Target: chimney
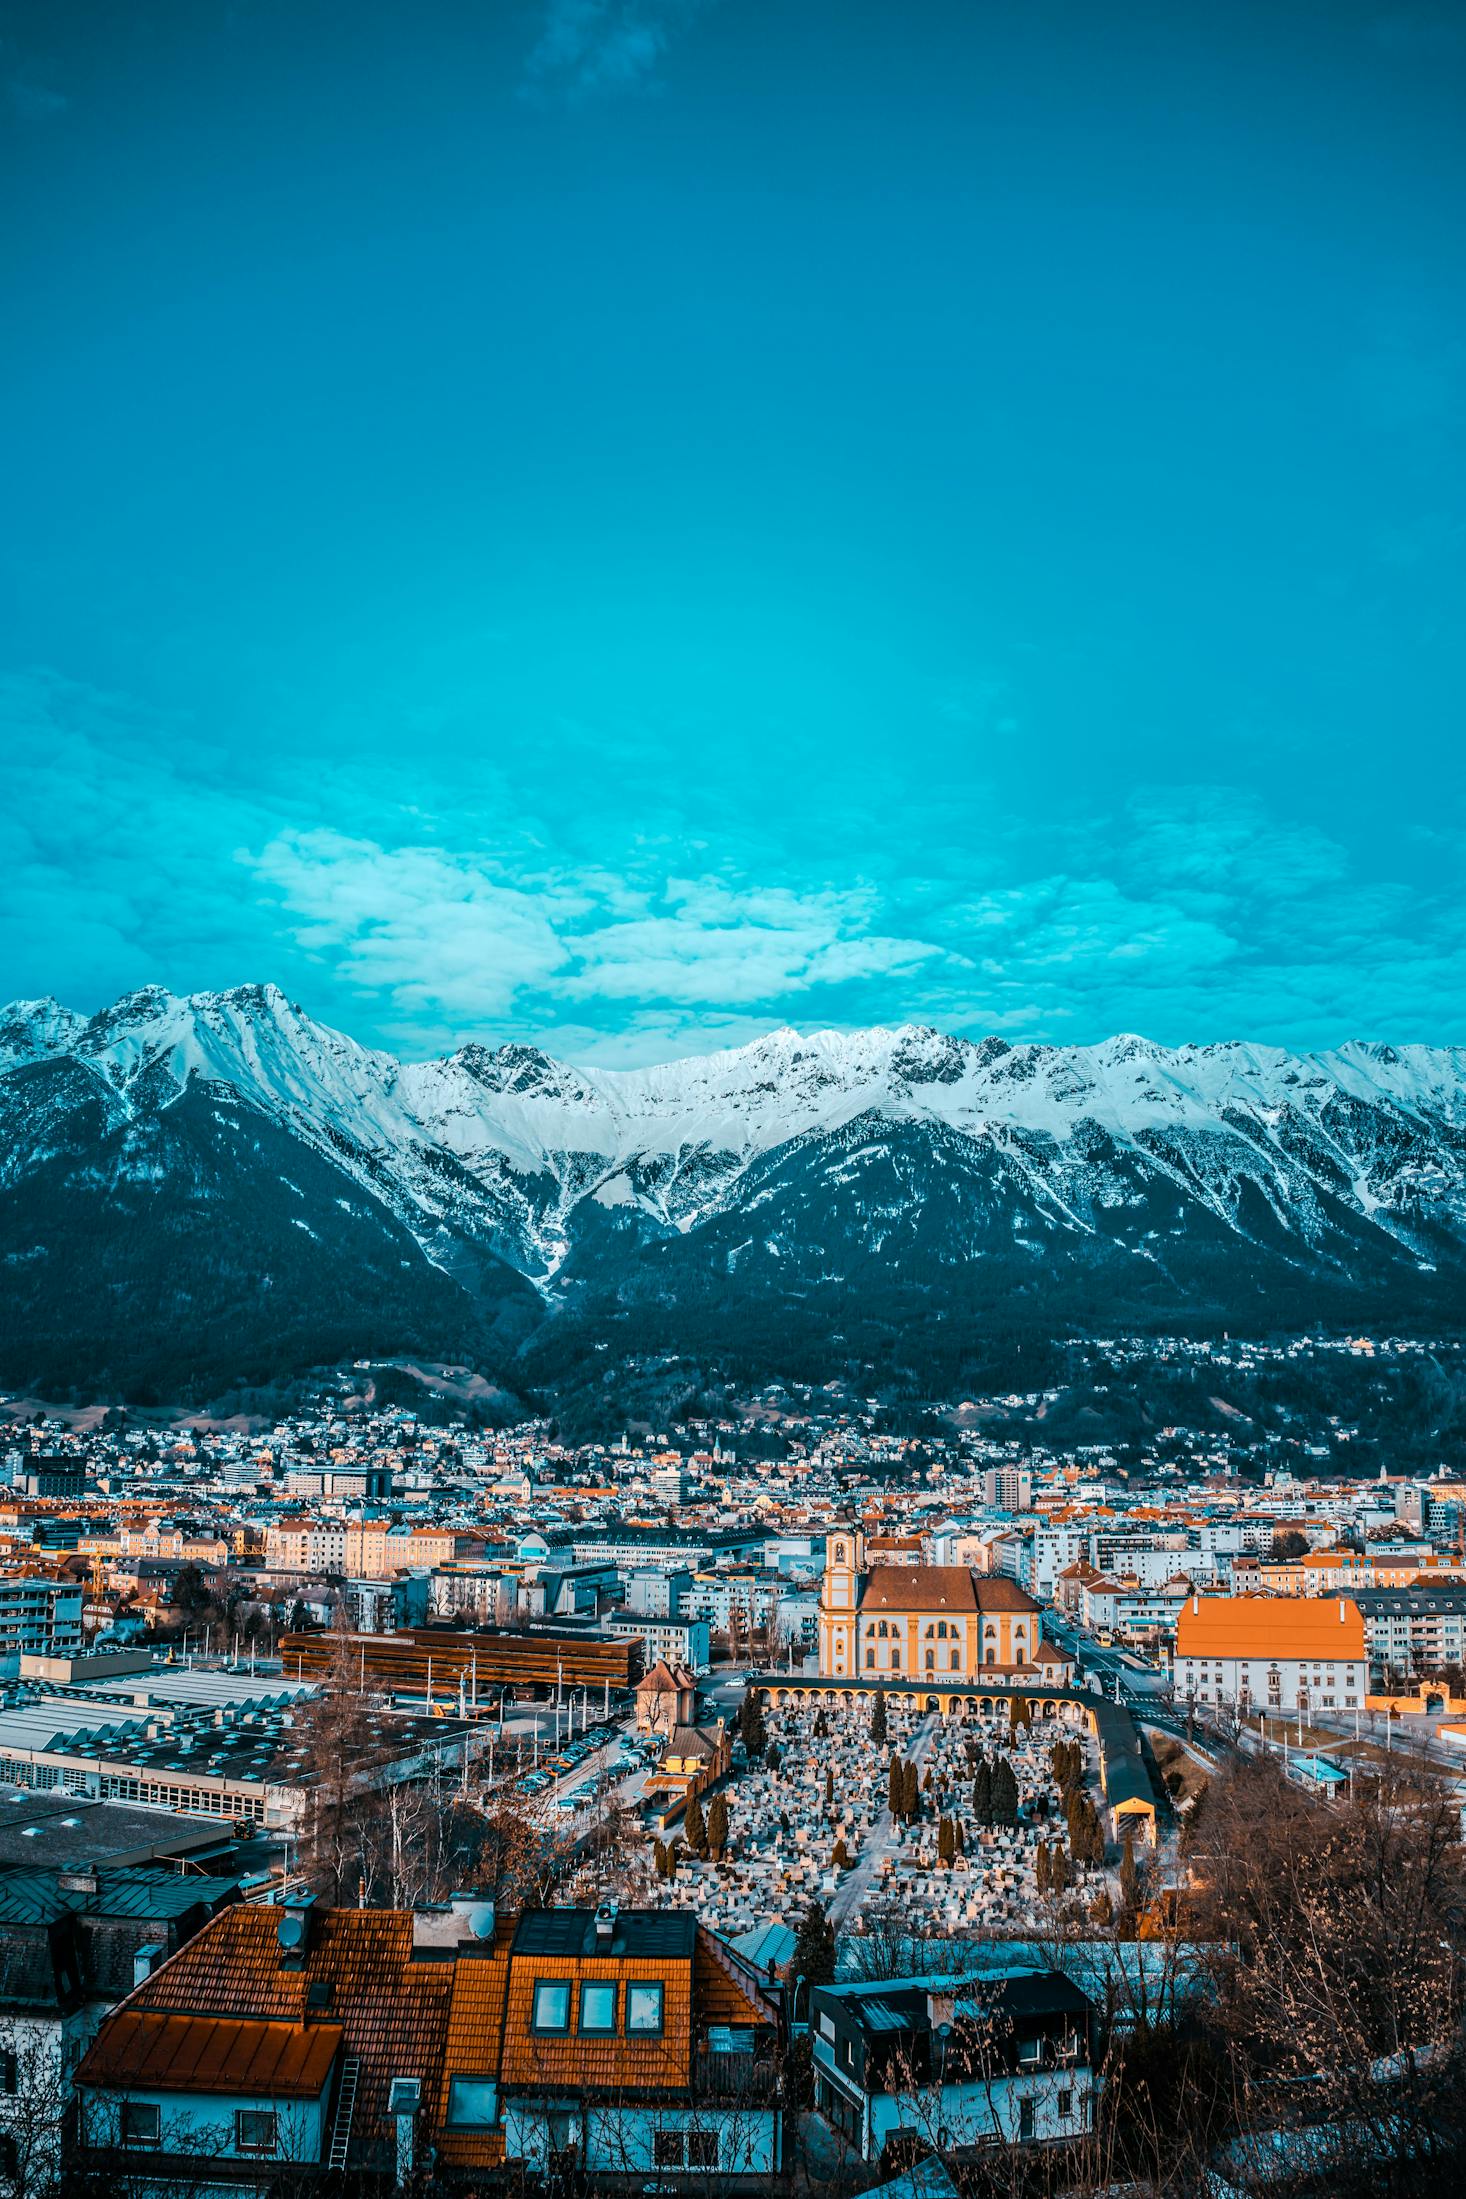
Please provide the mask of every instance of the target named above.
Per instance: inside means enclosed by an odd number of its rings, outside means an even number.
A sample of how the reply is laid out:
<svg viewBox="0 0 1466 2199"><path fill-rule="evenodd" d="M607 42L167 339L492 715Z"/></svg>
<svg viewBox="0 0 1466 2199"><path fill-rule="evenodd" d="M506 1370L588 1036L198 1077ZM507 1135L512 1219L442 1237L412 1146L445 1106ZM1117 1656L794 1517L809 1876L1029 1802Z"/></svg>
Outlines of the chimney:
<svg viewBox="0 0 1466 2199"><path fill-rule="evenodd" d="M162 1944L153 1943L139 1947L134 1951L133 1966L133 1990L147 1981L164 1958L166 1950Z"/></svg>
<svg viewBox="0 0 1466 2199"><path fill-rule="evenodd" d="M395 2128L395 2187L401 2191L411 2183L414 2166L416 2120L420 2102L420 2084L418 2079L398 2076L391 2081L387 2113Z"/></svg>
<svg viewBox="0 0 1466 2199"><path fill-rule="evenodd" d="M471 1890L461 1890L451 1894L449 1898L450 1910L462 1927L466 1937L476 1941L491 1941L494 1935L496 1919L495 1903L490 1896Z"/></svg>
<svg viewBox="0 0 1466 2199"><path fill-rule="evenodd" d="M601 1902L596 1911L594 1921L597 1952L608 1952L615 1930L618 1913L617 1903L613 1900Z"/></svg>
<svg viewBox="0 0 1466 2199"><path fill-rule="evenodd" d="M314 1896L291 1896L281 1908L277 1924L277 1937L283 1968L299 1968L303 1966L312 1935Z"/></svg>

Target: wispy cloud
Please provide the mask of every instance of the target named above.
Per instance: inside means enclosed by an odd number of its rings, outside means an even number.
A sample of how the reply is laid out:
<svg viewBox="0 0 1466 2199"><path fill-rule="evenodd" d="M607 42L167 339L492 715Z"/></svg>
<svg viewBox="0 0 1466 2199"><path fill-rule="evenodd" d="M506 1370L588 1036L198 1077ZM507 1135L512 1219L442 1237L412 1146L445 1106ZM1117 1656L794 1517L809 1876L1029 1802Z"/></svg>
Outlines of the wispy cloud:
<svg viewBox="0 0 1466 2199"><path fill-rule="evenodd" d="M658 84L661 62L673 38L712 0L547 0L539 36L525 62L523 89L532 96L554 96L578 100L647 90Z"/></svg>
<svg viewBox="0 0 1466 2199"><path fill-rule="evenodd" d="M1083 1040L1130 1028L1164 1040L1240 1036L1319 1046L1353 1035L1466 1040L1466 909L1458 828L1443 818L1408 879L1372 872L1311 820L1282 817L1226 785L1144 789L1112 818L934 817L854 814L815 833L775 803L763 821L728 815L714 836L680 830L671 813L651 832L641 796L597 809L596 844L573 844L496 773L440 802L419 764L312 778L308 797L293 753L242 787L237 762L127 699L36 674L0 680L0 963L7 993L49 992L87 1009L142 981L188 989L273 977L329 1020L414 1054L478 1038L530 1037L572 1057L632 1063L739 1041L780 1022L851 1024L921 1020L966 1033Z"/></svg>

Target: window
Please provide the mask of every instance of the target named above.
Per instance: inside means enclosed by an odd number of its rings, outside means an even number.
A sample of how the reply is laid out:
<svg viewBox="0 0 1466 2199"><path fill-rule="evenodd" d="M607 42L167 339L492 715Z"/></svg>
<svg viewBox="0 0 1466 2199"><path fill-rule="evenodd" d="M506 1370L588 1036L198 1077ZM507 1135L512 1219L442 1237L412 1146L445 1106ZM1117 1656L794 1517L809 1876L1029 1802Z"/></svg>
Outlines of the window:
<svg viewBox="0 0 1466 2199"><path fill-rule="evenodd" d="M569 2028L571 1987L568 1981L554 1980L541 1980L536 1983L534 1989L532 2028L535 2033L565 2033Z"/></svg>
<svg viewBox="0 0 1466 2199"><path fill-rule="evenodd" d="M694 2129L687 2132L687 2165L691 2168L716 2169L719 2161L718 2132L714 2129Z"/></svg>
<svg viewBox="0 0 1466 2199"><path fill-rule="evenodd" d="M629 2034L660 2034L663 2028L663 2006L664 1988L660 1982L648 1983L629 1983L626 1990L626 2029Z"/></svg>
<svg viewBox="0 0 1466 2199"><path fill-rule="evenodd" d="M159 2142L161 2126L161 2110L157 2104L125 2100L121 2106L120 2127L121 2142L125 2145L155 2145Z"/></svg>
<svg viewBox="0 0 1466 2199"><path fill-rule="evenodd" d="M18 2092L18 2064L16 2051L8 2048L0 2051L0 2093L13 2096Z"/></svg>
<svg viewBox="0 0 1466 2199"><path fill-rule="evenodd" d="M1059 2120L1067 2123L1072 2111L1072 2091L1068 2089L1060 2089L1057 2093L1056 2101L1057 2113Z"/></svg>
<svg viewBox="0 0 1466 2199"><path fill-rule="evenodd" d="M876 1661L876 1653L874 1647L868 1647L866 1653L866 1662L867 1668L874 1668Z"/></svg>
<svg viewBox="0 0 1466 2199"><path fill-rule="evenodd" d="M277 2118L275 2112L268 2110L240 2109L235 2114L235 2143L237 2151L259 2154L273 2154L277 2144Z"/></svg>
<svg viewBox="0 0 1466 2199"><path fill-rule="evenodd" d="M1035 2134L1035 2107L1032 2097L1023 2097L1019 2104L1019 2141L1032 2140Z"/></svg>
<svg viewBox="0 0 1466 2199"><path fill-rule="evenodd" d="M616 1982L612 1981L588 1981L581 1986L579 2027L582 2034L607 2035L614 2034L616 2027Z"/></svg>
<svg viewBox="0 0 1466 2199"><path fill-rule="evenodd" d="M447 2120L451 2127L469 2129L491 2127L496 2120L497 2108L497 2087L493 2079L464 2075L451 2078Z"/></svg>
<svg viewBox="0 0 1466 2199"><path fill-rule="evenodd" d="M680 2168L684 2162L684 2140L682 2132L675 2130L657 2129L653 2135L653 2149L654 2165L658 2168Z"/></svg>

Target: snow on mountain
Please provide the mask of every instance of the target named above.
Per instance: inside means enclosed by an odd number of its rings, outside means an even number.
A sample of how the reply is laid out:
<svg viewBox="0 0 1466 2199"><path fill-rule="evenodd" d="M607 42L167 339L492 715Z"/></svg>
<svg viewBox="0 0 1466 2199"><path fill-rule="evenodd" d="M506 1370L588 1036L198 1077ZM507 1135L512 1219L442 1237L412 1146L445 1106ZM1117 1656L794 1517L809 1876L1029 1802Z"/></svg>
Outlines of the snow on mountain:
<svg viewBox="0 0 1466 2199"><path fill-rule="evenodd" d="M597 1216L683 1235L754 1196L755 1163L815 1140L842 1156L863 1118L957 1137L942 1149L994 1167L1021 1211L1016 1228L1103 1232L1138 1196L1138 1180L1244 1236L1277 1226L1304 1245L1321 1243L1344 1213L1427 1257L1421 1230L1466 1228L1466 1050L1356 1043L1310 1056L1242 1042L1165 1048L1126 1034L1086 1048L964 1041L918 1025L804 1035L784 1028L739 1048L624 1072L569 1066L527 1046L467 1046L449 1057L407 1064L318 1024L268 984L178 998L157 987L129 994L88 1022L53 1002L18 1002L0 1013L0 1132L20 1115L21 1086L46 1063L86 1065L121 1110L153 1114L198 1085L225 1085L386 1199L435 1262L452 1266L451 1240L474 1239L540 1281L553 1276ZM844 1157L822 1196L860 1204L852 1164ZM35 1141L38 1093L25 1086L26 1138ZM58 1086L57 1107L72 1105L91 1077Z"/></svg>

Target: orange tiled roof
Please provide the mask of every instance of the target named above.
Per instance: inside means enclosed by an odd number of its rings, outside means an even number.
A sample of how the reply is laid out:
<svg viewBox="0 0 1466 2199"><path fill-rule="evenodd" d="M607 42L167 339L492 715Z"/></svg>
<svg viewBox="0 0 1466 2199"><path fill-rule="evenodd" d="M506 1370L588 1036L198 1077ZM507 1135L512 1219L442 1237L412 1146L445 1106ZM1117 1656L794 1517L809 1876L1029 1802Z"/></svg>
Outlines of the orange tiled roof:
<svg viewBox="0 0 1466 2199"><path fill-rule="evenodd" d="M152 2013L125 2008L104 2026L77 2071L77 2083L189 2092L260 2094L272 2097L318 2098L325 2086L344 2036L340 2024L317 2024L305 2027L288 2022L221 2018L216 2016Z"/></svg>
<svg viewBox="0 0 1466 2199"><path fill-rule="evenodd" d="M452 1960L414 1961L412 1912L324 1909L313 1915L306 1956L299 1967L287 1966L278 1943L279 1909L237 1904L219 1914L129 1997L124 2012L198 2014L295 2025L304 2031L312 1986L330 1994L321 2018L345 2029L348 2052L361 2061L355 2131L384 2136L387 2095L394 2076L419 2077L430 2091L440 2066L454 1970Z"/></svg>
<svg viewBox="0 0 1466 2199"><path fill-rule="evenodd" d="M1358 1605L1348 1598L1276 1598L1245 1596L1191 1599L1182 1605L1177 1622L1176 1657L1364 1659L1365 1653L1364 1621Z"/></svg>

